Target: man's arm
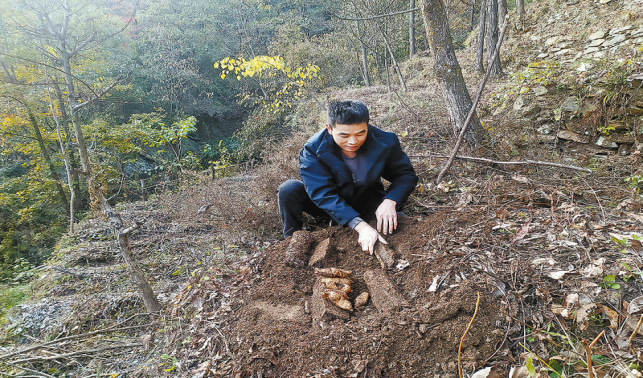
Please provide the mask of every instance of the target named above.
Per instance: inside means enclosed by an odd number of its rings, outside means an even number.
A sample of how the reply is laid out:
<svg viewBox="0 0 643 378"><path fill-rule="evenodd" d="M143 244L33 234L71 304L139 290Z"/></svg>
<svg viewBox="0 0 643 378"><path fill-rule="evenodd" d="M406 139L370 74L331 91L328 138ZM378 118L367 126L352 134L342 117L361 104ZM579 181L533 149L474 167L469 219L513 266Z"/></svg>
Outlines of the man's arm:
<svg viewBox="0 0 643 378"><path fill-rule="evenodd" d="M395 140L394 144L391 148L391 153L388 158L384 169L382 173L382 177L391 182L384 199L376 211L377 225L377 231L383 232L384 234L391 233L397 228L397 203L404 203L410 194L415 189L418 179L408 157L402 150L398 138L394 135Z"/></svg>
<svg viewBox="0 0 643 378"><path fill-rule="evenodd" d="M357 211L352 208L338 193L337 182L328 166L320 161L316 155L305 146L301 152L299 158L299 165L300 175L305 185L307 193L315 205L324 210L340 225L345 225L351 220L360 215Z"/></svg>
<svg viewBox="0 0 643 378"><path fill-rule="evenodd" d="M391 183L384 198L392 200L397 204L406 202L407 198L414 190L418 181L418 178L408 157L403 151L396 135L394 135L395 141L391 149L391 153L387 159L386 164L382 172L382 177Z"/></svg>

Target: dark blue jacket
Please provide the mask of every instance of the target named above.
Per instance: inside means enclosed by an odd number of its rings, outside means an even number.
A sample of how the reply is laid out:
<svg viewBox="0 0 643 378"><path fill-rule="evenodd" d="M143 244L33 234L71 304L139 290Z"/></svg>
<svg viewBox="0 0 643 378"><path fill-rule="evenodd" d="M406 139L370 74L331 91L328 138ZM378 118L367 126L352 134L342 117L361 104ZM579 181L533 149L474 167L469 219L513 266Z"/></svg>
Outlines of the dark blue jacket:
<svg viewBox="0 0 643 378"><path fill-rule="evenodd" d="M308 195L317 206L326 211L339 225L344 225L355 217L372 215L384 198L396 201L399 210L416 186L418 179L408 157L402 150L397 136L393 133L384 131L369 125L366 140L357 153L366 155L368 164L366 183L356 189L352 180L352 172L342 159L342 151L325 128L309 139L299 155L299 170ZM391 184L385 192L380 177L388 180Z"/></svg>

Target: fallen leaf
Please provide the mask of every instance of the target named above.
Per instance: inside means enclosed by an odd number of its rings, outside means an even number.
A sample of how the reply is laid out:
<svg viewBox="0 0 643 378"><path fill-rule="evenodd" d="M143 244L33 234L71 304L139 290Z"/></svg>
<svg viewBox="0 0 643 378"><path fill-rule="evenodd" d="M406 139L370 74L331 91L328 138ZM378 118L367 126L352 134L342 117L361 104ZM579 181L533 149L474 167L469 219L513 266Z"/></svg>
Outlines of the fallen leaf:
<svg viewBox="0 0 643 378"><path fill-rule="evenodd" d="M627 309L628 314L633 315L643 313L643 296L639 296L630 301L630 303Z"/></svg>
<svg viewBox="0 0 643 378"><path fill-rule="evenodd" d="M538 258L533 260L532 263L534 265L545 264L545 263L550 265L552 266L556 264L556 262L553 258L549 257L550 258Z"/></svg>
<svg viewBox="0 0 643 378"><path fill-rule="evenodd" d="M526 184L529 184L530 182L528 178L524 176L516 174L515 174L511 176L512 179L518 182Z"/></svg>
<svg viewBox="0 0 643 378"><path fill-rule="evenodd" d="M574 305L579 302L579 296L577 293L573 293L568 295L565 297L565 304L569 306L570 305Z"/></svg>
<svg viewBox="0 0 643 378"><path fill-rule="evenodd" d="M597 310L602 309L602 306L598 305L595 303L590 303L581 306L577 311L575 321L582 332L587 329L589 325L589 321L591 316L597 313Z"/></svg>
<svg viewBox="0 0 643 378"><path fill-rule="evenodd" d="M605 261L605 258L600 258L593 263L586 267L580 270L581 274L586 278L595 277L599 276L603 274L603 265Z"/></svg>
<svg viewBox="0 0 643 378"><path fill-rule="evenodd" d="M471 378L499 378L500 376L498 372L497 366L492 366L494 367L489 367L478 371L471 376Z"/></svg>
<svg viewBox="0 0 643 378"><path fill-rule="evenodd" d="M521 228L512 238L511 240L515 243L515 242L524 238L527 234L529 230L530 221L527 221Z"/></svg>
<svg viewBox="0 0 643 378"><path fill-rule="evenodd" d="M530 372L526 366L521 366L516 368L512 367L509 374L509 378L527 378L530 376Z"/></svg>
<svg viewBox="0 0 643 378"><path fill-rule="evenodd" d="M548 273L548 276L551 278L558 280L562 278L566 273L570 273L572 271L555 271L557 272L552 272Z"/></svg>
<svg viewBox="0 0 643 378"><path fill-rule="evenodd" d="M629 315L625 320L625 324L630 328L632 332L635 330L641 315ZM639 335L643 335L643 325L640 329L639 327L638 333Z"/></svg>
<svg viewBox="0 0 643 378"><path fill-rule="evenodd" d="M602 305L602 308L605 315L610 321L610 326L608 326L608 328L617 329L619 324L619 313L610 308L606 306Z"/></svg>
<svg viewBox="0 0 643 378"><path fill-rule="evenodd" d="M637 220L643 223L643 215L627 212L624 213L626 214L632 218Z"/></svg>

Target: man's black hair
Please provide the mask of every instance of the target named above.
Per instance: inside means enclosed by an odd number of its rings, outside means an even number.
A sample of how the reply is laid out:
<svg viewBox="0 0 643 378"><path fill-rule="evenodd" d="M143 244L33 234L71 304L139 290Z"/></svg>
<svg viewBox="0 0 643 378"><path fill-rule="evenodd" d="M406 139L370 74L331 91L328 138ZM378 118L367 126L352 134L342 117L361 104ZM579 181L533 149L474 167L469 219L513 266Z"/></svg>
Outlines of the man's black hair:
<svg viewBox="0 0 643 378"><path fill-rule="evenodd" d="M330 127L334 128L336 124L352 125L359 124L364 122L368 123L369 119L369 111L367 107L363 102L355 100L346 100L344 101L339 101L333 102L328 105L327 122Z"/></svg>

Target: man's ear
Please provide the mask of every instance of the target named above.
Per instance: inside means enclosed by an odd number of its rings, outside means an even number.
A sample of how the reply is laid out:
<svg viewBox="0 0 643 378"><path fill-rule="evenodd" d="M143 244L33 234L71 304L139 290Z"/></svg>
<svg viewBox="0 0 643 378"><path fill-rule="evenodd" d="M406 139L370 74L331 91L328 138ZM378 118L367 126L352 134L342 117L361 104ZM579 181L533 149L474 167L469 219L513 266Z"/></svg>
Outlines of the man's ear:
<svg viewBox="0 0 643 378"><path fill-rule="evenodd" d="M328 132L328 133L332 135L332 129L329 124L326 124L325 126Z"/></svg>

